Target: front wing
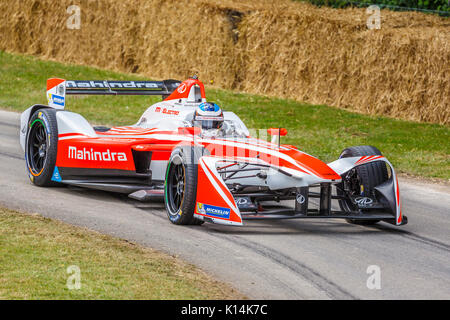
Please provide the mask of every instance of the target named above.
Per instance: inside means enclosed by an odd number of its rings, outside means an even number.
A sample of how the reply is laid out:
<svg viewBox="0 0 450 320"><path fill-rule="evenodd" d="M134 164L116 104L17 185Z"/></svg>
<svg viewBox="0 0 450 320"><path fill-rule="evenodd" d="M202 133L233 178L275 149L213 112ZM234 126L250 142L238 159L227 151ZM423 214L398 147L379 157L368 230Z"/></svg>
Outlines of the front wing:
<svg viewBox="0 0 450 320"><path fill-rule="evenodd" d="M291 188L282 192L273 190L266 190L262 192L232 192L222 178L216 167L216 163L223 160L212 156L204 156L200 158L198 166L198 181L197 197L195 209L195 216L199 219L216 223L230 225L242 225L244 220L285 219L314 218L341 218L345 219L382 220L397 225L407 224L407 218L402 213L398 179L392 164L384 156L374 155L372 156L354 157L338 159L328 165L341 176L353 168L358 166L377 161L384 161L389 166L391 174L389 180L375 188L380 201L380 205L353 212L348 212L332 210L332 200L341 200L342 196L332 194L332 184L336 185L340 181L307 186L299 180L299 188ZM261 204L265 201L270 201L278 203L279 207L264 208ZM309 208L310 198L318 199L318 209ZM294 200L294 207L285 207L282 202ZM309 189L315 187L320 188L320 192L313 192Z"/></svg>

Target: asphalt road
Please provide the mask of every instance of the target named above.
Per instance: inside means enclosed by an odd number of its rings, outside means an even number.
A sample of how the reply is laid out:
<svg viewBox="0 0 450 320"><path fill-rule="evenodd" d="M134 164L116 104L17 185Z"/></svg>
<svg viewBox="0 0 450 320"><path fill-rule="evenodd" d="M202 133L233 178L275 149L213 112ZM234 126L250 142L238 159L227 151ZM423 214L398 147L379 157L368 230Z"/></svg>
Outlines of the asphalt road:
<svg viewBox="0 0 450 320"><path fill-rule="evenodd" d="M41 188L33 186L27 177L22 153L18 140L19 114L0 111L0 205L49 217L139 243L177 256L200 267L220 280L231 283L234 287L251 298L264 299L450 299L450 187L400 180L404 213L409 217L409 225L397 227L382 223L371 227L351 225L341 220L296 220L252 222L243 227L229 227L210 224L190 227L175 226L168 221L162 203L141 203L128 198L102 192L75 188ZM381 289L369 289L366 284L369 276L366 269L373 264L380 268Z"/></svg>

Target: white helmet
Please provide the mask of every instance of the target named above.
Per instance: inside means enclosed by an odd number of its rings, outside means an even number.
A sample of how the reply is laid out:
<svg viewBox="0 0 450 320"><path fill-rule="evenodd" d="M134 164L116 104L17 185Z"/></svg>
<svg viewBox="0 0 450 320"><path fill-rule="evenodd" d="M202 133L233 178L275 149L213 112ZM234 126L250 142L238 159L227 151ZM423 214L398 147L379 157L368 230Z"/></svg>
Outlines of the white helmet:
<svg viewBox="0 0 450 320"><path fill-rule="evenodd" d="M202 130L221 129L224 122L224 118L223 113L220 107L216 103L208 102L202 102L199 106L195 112L193 120L194 126L202 128Z"/></svg>

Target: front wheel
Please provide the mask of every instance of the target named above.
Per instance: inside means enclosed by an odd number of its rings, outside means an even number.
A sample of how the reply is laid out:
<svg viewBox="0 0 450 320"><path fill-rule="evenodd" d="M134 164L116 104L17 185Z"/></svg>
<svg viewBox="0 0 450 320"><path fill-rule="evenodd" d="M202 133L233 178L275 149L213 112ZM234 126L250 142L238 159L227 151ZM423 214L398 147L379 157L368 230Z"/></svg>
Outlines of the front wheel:
<svg viewBox="0 0 450 320"><path fill-rule="evenodd" d="M196 201L197 183L198 168L197 167L199 158L206 153L206 149L200 147L182 146L174 149L171 154L166 171L164 194L165 205L169 220L174 224L183 225L201 225L203 221L195 218L194 215Z"/></svg>
<svg viewBox="0 0 450 320"><path fill-rule="evenodd" d="M57 185L57 183L51 180L53 175L56 162L57 153L58 133L56 114L56 110L52 109L40 109L33 113L29 121L28 130L26 138L25 151L26 165L30 180L36 185L45 187Z"/></svg>
<svg viewBox="0 0 450 320"><path fill-rule="evenodd" d="M375 197L374 188L378 185L388 180L388 172L386 164L383 162L373 162L353 168L342 177L342 182L339 186L338 191L338 195L343 195L348 196L349 200L340 200L340 206L343 211L349 212L359 210L350 200L350 196L364 196L373 198ZM375 147L371 146L355 146L344 149L339 158L375 155L382 155L380 151ZM372 225L377 223L381 220L347 219L346 221L353 224L366 225Z"/></svg>

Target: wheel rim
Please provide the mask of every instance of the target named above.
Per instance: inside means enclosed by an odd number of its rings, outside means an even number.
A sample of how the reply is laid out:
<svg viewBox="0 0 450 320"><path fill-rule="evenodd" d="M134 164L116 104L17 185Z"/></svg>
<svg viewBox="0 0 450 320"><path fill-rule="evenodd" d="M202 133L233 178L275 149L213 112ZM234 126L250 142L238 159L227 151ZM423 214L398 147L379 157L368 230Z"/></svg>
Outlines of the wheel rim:
<svg viewBox="0 0 450 320"><path fill-rule="evenodd" d="M167 200L169 208L169 213L172 215L177 215L181 209L183 203L185 188L185 170L183 165L181 161L178 163L172 162L169 168L167 184Z"/></svg>
<svg viewBox="0 0 450 320"><path fill-rule="evenodd" d="M35 120L32 125L28 138L28 158L28 164L31 171L34 175L39 175L44 169L47 157L48 145L48 138L46 130L44 124L39 120Z"/></svg>

